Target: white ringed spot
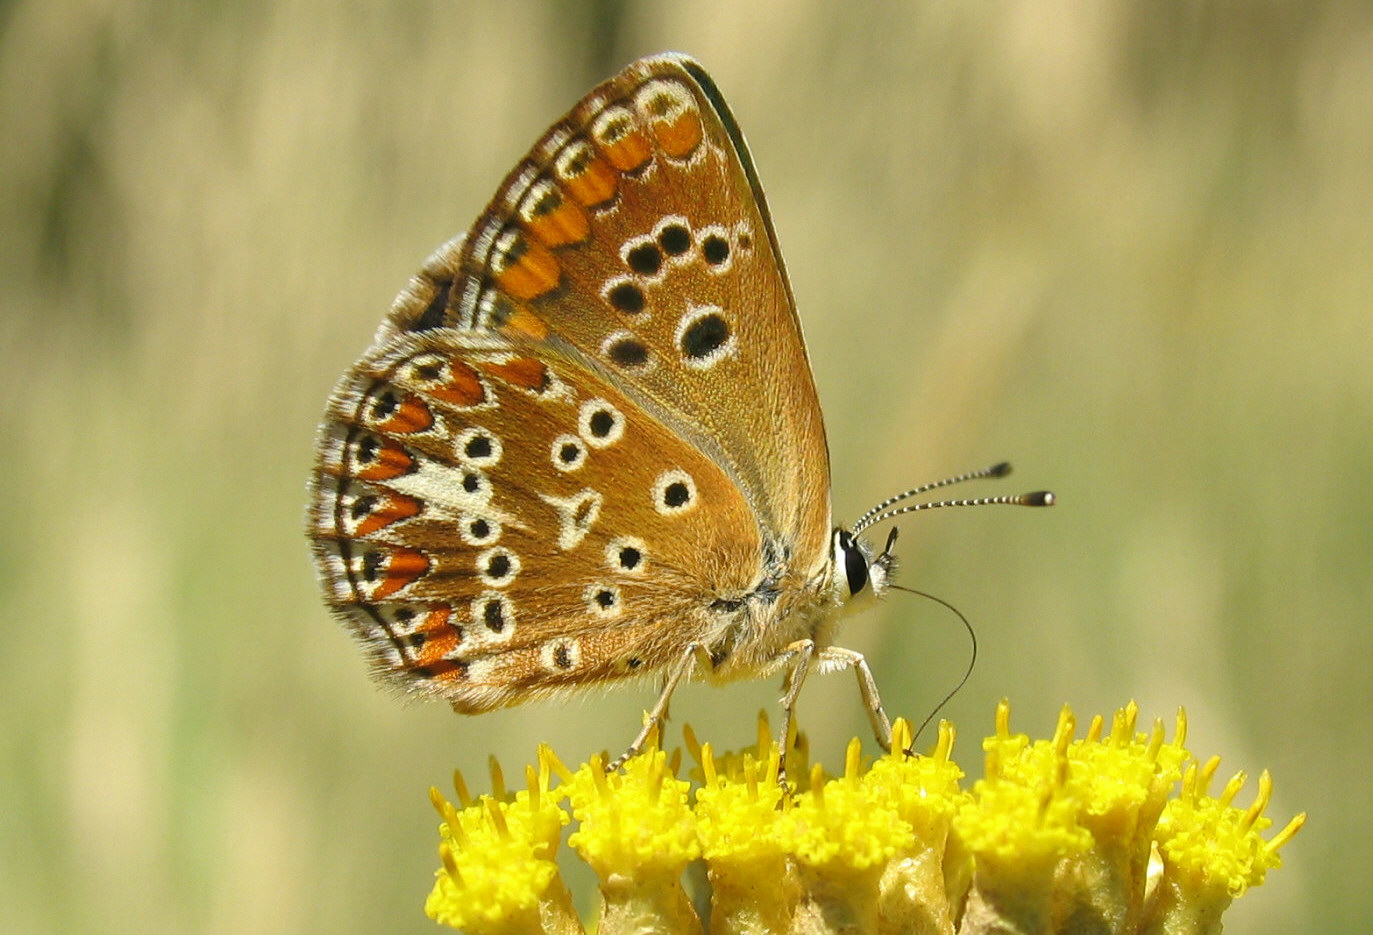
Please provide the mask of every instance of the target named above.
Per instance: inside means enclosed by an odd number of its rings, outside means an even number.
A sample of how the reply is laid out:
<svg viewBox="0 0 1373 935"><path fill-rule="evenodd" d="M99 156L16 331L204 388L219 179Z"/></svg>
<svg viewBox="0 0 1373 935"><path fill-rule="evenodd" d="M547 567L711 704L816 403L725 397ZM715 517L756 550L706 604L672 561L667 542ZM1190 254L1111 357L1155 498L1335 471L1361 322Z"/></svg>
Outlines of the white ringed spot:
<svg viewBox="0 0 1373 935"><path fill-rule="evenodd" d="M719 225L711 225L702 229L698 236L702 258L711 274L720 274L729 271L733 264L733 254L732 240L729 230Z"/></svg>
<svg viewBox="0 0 1373 935"><path fill-rule="evenodd" d="M686 113L696 111L695 100L687 89L677 81L659 78L647 82L638 89L634 101L636 108L645 119L672 123Z"/></svg>
<svg viewBox="0 0 1373 935"><path fill-rule="evenodd" d="M478 578L489 587L498 588L508 586L521 571L521 562L518 555L509 549L502 547L494 547L479 553L476 559L476 567Z"/></svg>
<svg viewBox="0 0 1373 935"><path fill-rule="evenodd" d="M473 426L460 433L455 440L455 452L458 459L464 464L480 468L491 467L499 462L503 453L503 446L499 438L484 428Z"/></svg>
<svg viewBox="0 0 1373 935"><path fill-rule="evenodd" d="M478 547L492 544L499 540L502 532L502 525L494 519L488 517L472 514L462 514L458 521L459 535L465 544Z"/></svg>
<svg viewBox="0 0 1373 935"><path fill-rule="evenodd" d="M578 432L587 444L594 448L605 448L617 442L623 437L625 429L625 417L618 409L603 399L592 399L582 405L579 413Z"/></svg>
<svg viewBox="0 0 1373 935"><path fill-rule="evenodd" d="M653 488L653 504L658 513L665 515L678 515L689 511L695 507L697 502L697 490L693 478L682 469L673 469L664 472L656 478Z"/></svg>
<svg viewBox="0 0 1373 935"><path fill-rule="evenodd" d="M670 215L662 218L654 229L653 236L656 244L668 262L684 262L691 250L694 243L690 222L686 217L678 215Z"/></svg>
<svg viewBox="0 0 1373 935"><path fill-rule="evenodd" d="M463 493L469 496L478 503L486 503L491 497L491 483L489 478L481 471L468 467L464 467L458 470L458 483Z"/></svg>
<svg viewBox="0 0 1373 935"><path fill-rule="evenodd" d="M514 602L506 595L497 591L487 591L472 600L470 607L470 617L476 641L481 643L508 642L514 634L516 617Z"/></svg>
<svg viewBox="0 0 1373 935"><path fill-rule="evenodd" d="M538 178L528 185L527 191L516 209L520 218L526 225L544 216L554 213L564 202L561 190L550 178ZM511 191L521 191L520 187L514 187Z"/></svg>
<svg viewBox="0 0 1373 935"><path fill-rule="evenodd" d="M611 570L618 573L635 576L641 576L645 573L646 559L646 551L644 542L636 537L626 536L615 537L607 546L605 553L606 563Z"/></svg>
<svg viewBox="0 0 1373 935"><path fill-rule="evenodd" d="M652 316L644 315L648 307L647 295L642 287L632 278L624 277L608 281L602 291L602 298L615 310L629 315L644 316L640 320L646 320Z"/></svg>
<svg viewBox="0 0 1373 935"><path fill-rule="evenodd" d="M727 357L737 354L738 348L736 336L724 311L718 306L707 305L690 307L678 322L673 341L681 353L682 363L693 369L708 369Z"/></svg>
<svg viewBox="0 0 1373 935"><path fill-rule="evenodd" d="M603 582L597 582L588 586L582 595L588 609L594 616L604 619L610 619L620 616L623 611L623 602L620 590L616 585Z"/></svg>
<svg viewBox="0 0 1373 935"><path fill-rule="evenodd" d="M447 359L436 353L423 353L410 358L402 375L402 379L415 384L422 390L428 389L436 385L440 385L451 379L451 370Z"/></svg>
<svg viewBox="0 0 1373 935"><path fill-rule="evenodd" d="M520 228L513 226L504 229L496 236L491 246L489 256L490 267L498 278L516 264L528 252L528 244L523 232Z"/></svg>
<svg viewBox="0 0 1373 935"><path fill-rule="evenodd" d="M577 436L565 434L555 438L552 444L550 456L552 465L559 471L570 473L579 469L586 463L588 451L585 443Z"/></svg>
<svg viewBox="0 0 1373 935"><path fill-rule="evenodd" d="M540 658L545 668L552 671L569 671L578 667L581 663L581 653L579 640L572 638L558 638L545 643L540 649Z"/></svg>
<svg viewBox="0 0 1373 935"><path fill-rule="evenodd" d="M611 147L635 131L635 116L629 109L621 105L614 105L605 108L594 120L591 127L592 138L603 147Z"/></svg>
<svg viewBox="0 0 1373 935"><path fill-rule="evenodd" d="M656 360L647 346L633 331L620 330L612 333L605 338L600 347L601 357L619 368L641 373L651 369Z"/></svg>

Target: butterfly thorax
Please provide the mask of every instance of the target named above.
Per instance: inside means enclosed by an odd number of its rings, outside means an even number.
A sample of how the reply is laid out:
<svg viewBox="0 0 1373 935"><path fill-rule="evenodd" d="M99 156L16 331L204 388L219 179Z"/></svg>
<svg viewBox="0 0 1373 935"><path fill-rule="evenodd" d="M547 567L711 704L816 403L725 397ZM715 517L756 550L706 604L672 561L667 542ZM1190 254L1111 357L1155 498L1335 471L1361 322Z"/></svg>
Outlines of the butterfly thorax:
<svg viewBox="0 0 1373 935"><path fill-rule="evenodd" d="M833 644L836 627L842 619L865 608L885 592L894 569L894 558L888 551L876 556L870 544L854 537L841 527L832 532L830 554L806 570L776 562L764 563L762 580L739 600L732 602L705 644L713 666L708 676L715 680L762 675L785 666L789 648L799 641L810 640L818 650Z"/></svg>
<svg viewBox="0 0 1373 935"><path fill-rule="evenodd" d="M697 674L718 681L757 676L777 668L787 646L801 639L827 639L838 607L832 596L832 575L828 562L808 572L765 560L759 571L759 577L747 589L710 600L703 615L704 628L700 641L710 666Z"/></svg>

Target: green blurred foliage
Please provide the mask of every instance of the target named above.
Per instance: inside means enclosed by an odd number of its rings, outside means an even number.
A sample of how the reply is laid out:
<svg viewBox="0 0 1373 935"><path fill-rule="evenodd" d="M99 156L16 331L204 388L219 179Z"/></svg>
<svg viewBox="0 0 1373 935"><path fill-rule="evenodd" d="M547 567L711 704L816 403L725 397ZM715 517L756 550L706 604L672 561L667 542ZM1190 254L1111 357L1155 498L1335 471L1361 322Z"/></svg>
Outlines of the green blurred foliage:
<svg viewBox="0 0 1373 935"><path fill-rule="evenodd" d="M903 581L951 600L976 623L983 653L970 683L945 711L962 729L961 760L976 770L997 697L1012 698L1018 728L1044 734L1064 701L1086 716L1136 698L1151 719L1188 707L1196 752L1225 756L1222 772L1273 770L1276 820L1311 811L1280 872L1231 911L1232 932L1346 931L1362 924L1373 863L1368 797L1349 784L1369 766L1373 496L1373 9L1363 3L975 3L759 6L719 3L26 3L0 9L0 433L9 494L0 501L0 604L10 637L0 665L0 902L7 932L429 932L420 908L437 859L426 789L460 766L479 789L489 753L516 775L546 738L570 761L626 742L652 692L645 689L464 719L439 706L404 706L371 687L352 645L319 604L301 526L314 427L326 394L424 255L475 217L511 164L579 94L635 56L672 47L693 53L711 69L750 138L789 265L827 414L840 519L899 488L1011 456L1014 489L1055 488L1054 511L944 511L903 520ZM891 711L919 719L958 678L968 649L956 621L931 603L900 596L845 629L844 643L871 654ZM721 748L746 744L776 685L685 690L673 710ZM838 765L846 736L867 730L849 677L813 678L799 711L818 758Z"/></svg>

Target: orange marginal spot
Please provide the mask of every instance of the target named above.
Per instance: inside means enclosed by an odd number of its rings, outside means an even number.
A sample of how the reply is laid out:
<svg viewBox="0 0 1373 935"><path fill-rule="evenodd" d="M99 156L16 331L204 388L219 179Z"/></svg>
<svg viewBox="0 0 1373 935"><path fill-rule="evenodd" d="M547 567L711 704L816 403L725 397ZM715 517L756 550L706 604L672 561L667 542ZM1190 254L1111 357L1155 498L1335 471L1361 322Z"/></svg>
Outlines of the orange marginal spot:
<svg viewBox="0 0 1373 935"><path fill-rule="evenodd" d="M365 537L392 524L418 515L423 508L420 500L397 493L388 493L378 504L360 523L353 534L358 537Z"/></svg>
<svg viewBox="0 0 1373 935"><path fill-rule="evenodd" d="M433 423L433 416L423 401L415 394L407 394L401 401L399 406L383 421L376 424L376 428L380 431L392 434L411 434L429 429Z"/></svg>
<svg viewBox="0 0 1373 935"><path fill-rule="evenodd" d="M452 635L457 636L459 632L456 627L450 627L450 621L452 613L451 605L447 603L436 603L431 605L423 623L418 628L427 634L430 638L434 638L447 629Z"/></svg>
<svg viewBox="0 0 1373 935"><path fill-rule="evenodd" d="M443 664L447 661L446 657L457 648L456 634L450 633L427 639L416 654L416 661L427 669L431 675L443 674Z"/></svg>
<svg viewBox="0 0 1373 935"><path fill-rule="evenodd" d="M507 256L507 262L514 260L497 274L497 280L501 289L517 300L526 301L547 293L558 286L561 276L561 267L552 253L541 244L528 238L520 238L518 251L513 249Z"/></svg>
<svg viewBox="0 0 1373 935"><path fill-rule="evenodd" d="M428 572L430 565L427 555L416 549L395 547L390 550L385 567L384 577L371 596L372 601L385 599L416 581Z"/></svg>
<svg viewBox="0 0 1373 935"><path fill-rule="evenodd" d="M468 676L468 663L460 659L438 659L433 662L414 667L417 674L433 680L448 682L457 682L466 681ZM458 707L458 703L454 702L454 709L460 711L465 710ZM473 709L473 714L477 710L487 710L483 709Z"/></svg>
<svg viewBox="0 0 1373 935"><path fill-rule="evenodd" d="M669 157L680 159L692 153L701 142L704 132L698 112L691 110L684 110L673 120L669 121L665 119L654 120L651 124L657 143Z"/></svg>
<svg viewBox="0 0 1373 935"><path fill-rule="evenodd" d="M434 604L417 631L424 635L425 640L417 656L421 663L430 666L443 662L445 657L457 649L459 644L461 635L458 629L450 625L451 607L447 604Z"/></svg>
<svg viewBox="0 0 1373 935"><path fill-rule="evenodd" d="M586 213L580 206L568 199L561 199L557 207L545 214L537 215L527 220L526 227L527 232L548 247L553 248L581 242L590 235L590 225Z"/></svg>
<svg viewBox="0 0 1373 935"><path fill-rule="evenodd" d="M603 160L590 154L592 150L587 146L585 155L579 153L576 162L569 166L563 175L562 180L569 194L580 204L587 207L594 207L605 203L613 199L617 191L618 177L614 170Z"/></svg>
<svg viewBox="0 0 1373 935"><path fill-rule="evenodd" d="M373 460L363 463L359 459L355 477L365 480L384 480L394 478L410 472L415 466L414 459L401 445L391 439L375 439L377 443Z"/></svg>
<svg viewBox="0 0 1373 935"><path fill-rule="evenodd" d="M490 374L513 386L531 390L543 390L548 384L548 371L545 364L535 358L518 358L499 364L488 364L483 368Z"/></svg>
<svg viewBox="0 0 1373 935"><path fill-rule="evenodd" d="M484 401L486 396L485 390L475 369L459 359L454 358L449 361L449 378L445 383L425 389L425 393L434 398L461 407L474 406Z"/></svg>
<svg viewBox="0 0 1373 935"><path fill-rule="evenodd" d="M525 307L521 306L515 309L499 328L502 332L508 334L512 331L520 335L538 340L544 340L548 335L550 330L545 321Z"/></svg>
<svg viewBox="0 0 1373 935"><path fill-rule="evenodd" d="M597 140L600 150L613 167L621 172L629 172L639 168L651 159L652 148L647 138L638 129L632 129L614 141Z"/></svg>

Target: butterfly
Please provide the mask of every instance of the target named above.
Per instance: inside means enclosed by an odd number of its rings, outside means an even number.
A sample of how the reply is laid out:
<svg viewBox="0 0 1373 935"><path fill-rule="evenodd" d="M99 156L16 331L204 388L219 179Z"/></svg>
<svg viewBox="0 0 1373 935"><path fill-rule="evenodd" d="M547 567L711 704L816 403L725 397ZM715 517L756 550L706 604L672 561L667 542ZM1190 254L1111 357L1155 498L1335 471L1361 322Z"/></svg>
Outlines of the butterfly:
<svg viewBox="0 0 1373 935"><path fill-rule="evenodd" d="M849 529L832 526L826 433L797 312L760 185L740 130L706 70L686 55L664 54L638 60L593 90L549 130L509 174L470 231L440 247L400 295L368 348L335 386L319 432L307 528L326 602L360 640L380 678L408 693L445 699L460 713L477 713L581 688L647 676L662 679L657 701L625 756L636 753L665 716L673 690L686 679L726 680L785 671L782 734L786 741L802 682L815 665L853 669L878 742L889 749L892 730L865 657L832 642L839 618L883 594L892 579L894 530L880 553L858 533L912 507L892 504L945 482L889 498ZM1051 502L1051 495L1037 494L994 502ZM1002 466L952 480L1004 473Z"/></svg>

